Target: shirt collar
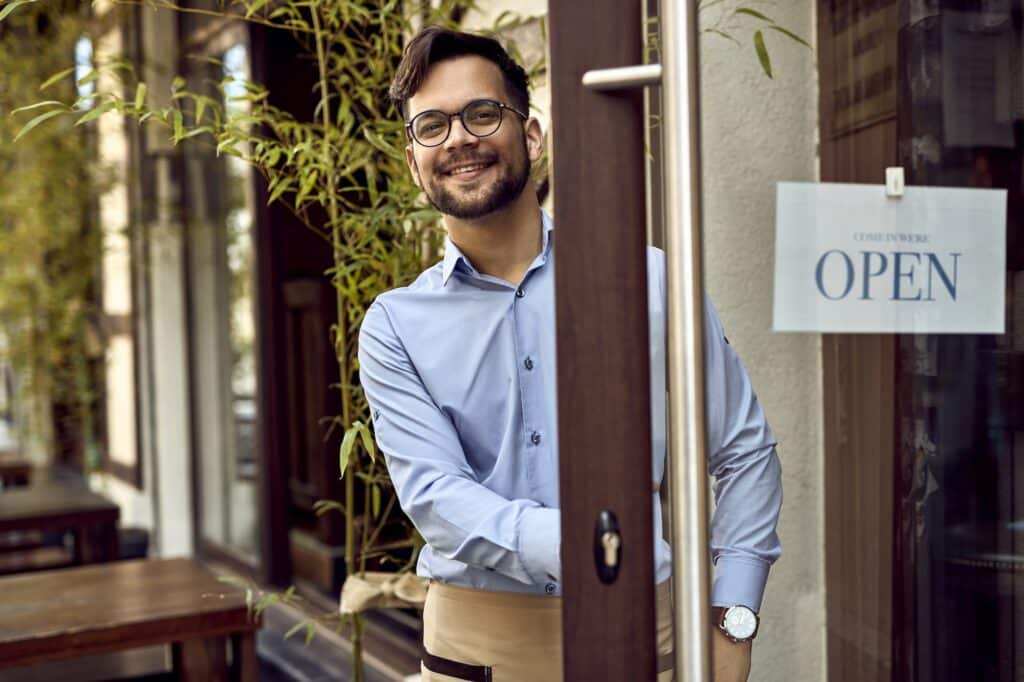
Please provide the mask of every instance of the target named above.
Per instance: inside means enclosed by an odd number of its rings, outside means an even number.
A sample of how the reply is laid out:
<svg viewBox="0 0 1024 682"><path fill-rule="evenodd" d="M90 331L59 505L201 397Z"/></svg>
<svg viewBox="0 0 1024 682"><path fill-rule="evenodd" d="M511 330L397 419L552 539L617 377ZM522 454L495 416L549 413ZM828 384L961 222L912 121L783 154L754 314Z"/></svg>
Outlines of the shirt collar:
<svg viewBox="0 0 1024 682"><path fill-rule="evenodd" d="M476 270L457 246L446 235L445 240L445 251L442 268L442 285L447 285L450 278L461 263L463 268L469 272L475 274ZM542 250L538 258L540 264L545 263L549 257L552 241L553 220L542 208L541 212L542 222Z"/></svg>

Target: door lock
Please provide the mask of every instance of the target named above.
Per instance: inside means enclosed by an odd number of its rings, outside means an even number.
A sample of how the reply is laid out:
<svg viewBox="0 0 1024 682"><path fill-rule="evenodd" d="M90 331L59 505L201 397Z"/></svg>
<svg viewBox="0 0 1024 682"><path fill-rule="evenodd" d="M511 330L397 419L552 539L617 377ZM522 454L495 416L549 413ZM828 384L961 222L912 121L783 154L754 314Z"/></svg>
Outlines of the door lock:
<svg viewBox="0 0 1024 682"><path fill-rule="evenodd" d="M611 584L617 579L621 563L622 540L616 516L609 510L603 510L599 513L595 528L593 549L595 565L599 579L606 584Z"/></svg>
<svg viewBox="0 0 1024 682"><path fill-rule="evenodd" d="M606 566L611 567L617 566L618 560L618 550L621 543L621 539L619 535L613 531L606 531L602 536L601 542L604 548L604 561Z"/></svg>

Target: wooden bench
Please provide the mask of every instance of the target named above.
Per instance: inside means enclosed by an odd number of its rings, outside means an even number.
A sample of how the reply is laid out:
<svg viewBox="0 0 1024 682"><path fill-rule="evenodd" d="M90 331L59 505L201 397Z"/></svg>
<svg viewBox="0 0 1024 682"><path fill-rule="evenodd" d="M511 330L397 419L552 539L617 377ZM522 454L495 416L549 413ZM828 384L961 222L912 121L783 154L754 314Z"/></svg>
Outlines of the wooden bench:
<svg viewBox="0 0 1024 682"><path fill-rule="evenodd" d="M0 578L0 669L163 644L171 646L173 672L184 682L255 682L257 675L255 632L260 626L250 618L243 589L219 581L216 576L191 559L127 561L63 569Z"/></svg>
<svg viewBox="0 0 1024 682"><path fill-rule="evenodd" d="M28 485L31 479L33 467L29 461L17 453L13 452L0 452L0 488L4 488Z"/></svg>
<svg viewBox="0 0 1024 682"><path fill-rule="evenodd" d="M36 545L47 531L71 532L74 539L71 553L59 548L44 548L51 552L59 563L77 565L113 561L119 558L119 539L117 529L120 509L114 502L88 489L83 480L53 479L27 486L0 491L0 552L3 556L0 562L0 573L17 572L47 567L47 558L34 551L33 541Z"/></svg>

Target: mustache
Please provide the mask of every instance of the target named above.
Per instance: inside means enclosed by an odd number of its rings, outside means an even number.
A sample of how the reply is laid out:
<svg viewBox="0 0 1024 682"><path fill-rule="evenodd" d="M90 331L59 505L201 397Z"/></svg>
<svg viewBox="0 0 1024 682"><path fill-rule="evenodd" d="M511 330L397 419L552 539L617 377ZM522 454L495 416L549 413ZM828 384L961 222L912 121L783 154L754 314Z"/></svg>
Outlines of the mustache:
<svg viewBox="0 0 1024 682"><path fill-rule="evenodd" d="M498 157L496 153L491 152L489 153L477 153L465 154L451 157L443 163L438 164L435 168L435 172L440 173L448 173L458 167L469 164L490 164L495 162Z"/></svg>

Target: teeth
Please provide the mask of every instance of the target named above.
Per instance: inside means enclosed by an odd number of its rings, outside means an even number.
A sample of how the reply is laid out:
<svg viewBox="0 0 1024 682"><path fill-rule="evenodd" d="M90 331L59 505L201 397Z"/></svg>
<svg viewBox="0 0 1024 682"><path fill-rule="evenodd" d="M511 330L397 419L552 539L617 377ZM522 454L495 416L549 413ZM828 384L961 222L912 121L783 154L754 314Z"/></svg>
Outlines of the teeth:
<svg viewBox="0 0 1024 682"><path fill-rule="evenodd" d="M452 175L472 172L485 167L485 164L474 164L476 165L465 166L457 168L451 171Z"/></svg>

